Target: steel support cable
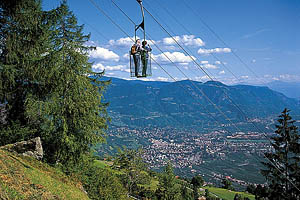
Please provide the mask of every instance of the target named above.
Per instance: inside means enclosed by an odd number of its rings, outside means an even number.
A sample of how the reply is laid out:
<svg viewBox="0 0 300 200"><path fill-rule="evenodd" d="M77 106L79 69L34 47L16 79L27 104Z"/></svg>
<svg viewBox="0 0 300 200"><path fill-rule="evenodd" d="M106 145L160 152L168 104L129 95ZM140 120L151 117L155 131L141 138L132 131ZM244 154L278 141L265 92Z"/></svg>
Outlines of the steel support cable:
<svg viewBox="0 0 300 200"><path fill-rule="evenodd" d="M226 118L229 122L235 126L238 131L242 132L230 119L213 101L201 90L200 89L181 69L165 54L157 44L153 42L152 38L151 38L148 33L147 36L155 47L173 64L184 76L186 78L190 81L193 85L206 99L208 101ZM127 17L129 21L135 25L134 21L113 1L115 0L111 0L116 7ZM144 9L148 12L145 8Z"/></svg>
<svg viewBox="0 0 300 200"><path fill-rule="evenodd" d="M177 82L177 80L169 73L154 59L152 58L153 61L159 66L160 66L161 69L170 77L171 77L171 80L172 78L175 82L179 83L180 87L182 87L184 92L185 90L187 94L191 95L192 98L193 96L187 92L189 91L185 89L187 88L183 88L185 87L179 82ZM230 133L229 129L228 131L227 128L222 126L220 123L211 113L207 112L215 121L229 133ZM203 106L204 110L205 109L207 108ZM118 26L116 27L120 28L122 27ZM202 168L205 168L203 165ZM201 104L199 100L200 106ZM209 170L213 172L215 171ZM126 34L127 36L129 35L127 34ZM226 137L225 140L227 140ZM134 23L133 20L132 22ZM124 32L126 31L121 31ZM194 84L193 81L192 83ZM207 167L206 169L208 169Z"/></svg>
<svg viewBox="0 0 300 200"><path fill-rule="evenodd" d="M163 19L162 19L158 16L157 15L158 20L159 18L161 22L162 21L164 24L170 31L173 35L176 35L174 31L169 27L167 23L165 23ZM194 55L188 46L185 46L185 47L191 55L192 56L199 60L200 60L196 55L195 57L195 53ZM213 78L215 78L212 74L208 69L206 69L207 73ZM146 5L151 9L151 7L146 1L145 4ZM181 45L184 46L183 42ZM153 11L153 10L152 8L152 12L156 13ZM192 35L191 33L190 35Z"/></svg>
<svg viewBox="0 0 300 200"><path fill-rule="evenodd" d="M236 107L239 112L243 115L243 112L240 108L225 91L224 89L224 94L225 96L231 103L232 104ZM226 70L230 71L231 74L239 80L235 74L233 74L233 72L226 67L222 61L221 64ZM191 55L190 57L192 58L191 56L198 58L196 57L188 47L186 47L188 51L189 51ZM216 54L210 53L209 54L213 55L214 58L218 60L221 60L219 59L214 55ZM172 30L168 25L166 25L171 31L174 35L175 35L175 34ZM213 81L214 81L214 79L211 74L210 76L212 77L208 77ZM216 85L216 87L227 89L222 86L220 86ZM246 121L248 121L248 119L246 115L244 116ZM209 75L209 72L206 68L206 70ZM188 33L191 35L193 35L190 32ZM171 36L172 37L170 33L169 36ZM145 4L149 5L148 3ZM205 46L204 48L206 49ZM177 21L176 19L175 21Z"/></svg>
<svg viewBox="0 0 300 200"><path fill-rule="evenodd" d="M117 5L113 0L111 0L117 7L129 20L130 21L135 25L135 24L127 14L118 6ZM164 71L171 77L171 75L164 69L152 58L152 61L153 59L155 63L156 62L163 70ZM173 63L169 58L169 57L164 54L169 60ZM175 81L177 80L173 78L174 82ZM163 53L160 49L159 47L159 50ZM169 35L174 39L170 34ZM146 9L145 10L149 13ZM154 46L158 47L157 45ZM214 104L212 101L213 105L214 105ZM150 39L152 42L151 38ZM152 43L154 44L153 41ZM176 64L175 66L177 67ZM182 72L181 69L180 71ZM176 43L176 40L175 41Z"/></svg>
<svg viewBox="0 0 300 200"><path fill-rule="evenodd" d="M130 35L126 33L127 32L123 30L122 27L121 27L116 23L115 23L113 19L102 10L94 1L95 0L90 0L88 1L92 2L95 7L103 14L116 26L128 37L134 42L132 43L136 42L130 37ZM152 56L151 58L162 70L176 82L177 82L177 80L161 66ZM123 14L125 14L130 21L135 25L135 24L125 12L123 12L123 10L112 1L114 0L111 0L114 4L115 5L120 9L118 10L121 10ZM153 43L151 39L150 37L150 41Z"/></svg>
<svg viewBox="0 0 300 200"><path fill-rule="evenodd" d="M224 91L224 93L232 104L238 109L241 114L245 116L246 121L248 121L248 117L247 116L244 112L230 97L231 96L228 96ZM191 36L192 34L183 24L179 23L179 22L166 8L161 5L167 12L168 14L169 12L169 15L173 16L173 17L177 23L178 22ZM232 74L236 79L240 81L240 79L228 68L226 66L223 62L221 62L222 66ZM262 130L258 127L257 127L255 123L251 122L254 127L259 131L262 132L265 137L270 141L268 137L264 132L263 130ZM208 53L210 54L215 58L218 60L221 60L219 59L218 59L216 55L213 53ZM256 95L251 93L254 97L258 97ZM224 87L216 86L222 88ZM173 34L175 33L172 30Z"/></svg>
<svg viewBox="0 0 300 200"><path fill-rule="evenodd" d="M179 44L177 40L169 33L155 17L145 8L144 8L146 11L156 22L172 39L190 58L201 70L210 80L214 81L214 80L198 62L196 62L196 61L192 55L185 50L181 44ZM247 116L233 100L224 92L224 94L230 101L239 111L244 116L246 120L248 119ZM221 86L217 86L215 87L220 87L221 89Z"/></svg>
<svg viewBox="0 0 300 200"><path fill-rule="evenodd" d="M152 58L152 59L156 64L162 68L164 72L170 76L175 82L179 83L180 86L183 90L184 91L186 90L186 93L192 97L193 98L192 94L190 94L183 85L179 82L170 74L161 66L160 65L156 60ZM223 129L229 133L231 133L231 131L230 131L220 123L218 119L216 119L210 112L206 112L220 125L218 126L223 127ZM199 166L200 168L205 169L211 172L216 173L216 172L211 169L204 166ZM198 97L199 103L205 110L207 110L206 107L203 106L200 101ZM252 154L255 159L260 162L261 162L258 158L254 157L256 156ZM231 143L226 139L228 138L224 137L224 140L229 143ZM217 178L209 174L205 174L208 176L211 176L213 178ZM150 37L148 36L147 36L148 38ZM223 173L222 175L224 176Z"/></svg>
<svg viewBox="0 0 300 200"><path fill-rule="evenodd" d="M167 14L171 16L175 22L179 24L189 35L193 35L186 27L186 26L179 21L168 9L161 4L160 3L160 7L161 7L165 10ZM241 81L226 65L222 62L219 63L226 69L226 70L230 72L230 74L236 78L237 80ZM207 53L211 55L218 61L221 61L221 59L219 59L215 53L211 52ZM204 46L201 47L207 50L209 49ZM150 8L150 6L147 2L146 5L147 3ZM172 31L174 35L175 35L173 31ZM169 29L171 30L170 27Z"/></svg>
<svg viewBox="0 0 300 200"><path fill-rule="evenodd" d="M187 8L193 12L194 14L198 16L200 21L202 21L200 22L206 26L204 27L207 27L219 41L221 41L225 47L229 48L231 49L229 45L214 31L201 17L193 8L189 6L185 0L183 0L183 1ZM242 60L240 56L239 56L233 51L231 51L234 56L242 63L245 67L259 79L259 77L246 63Z"/></svg>
<svg viewBox="0 0 300 200"><path fill-rule="evenodd" d="M200 68L203 72L209 79L213 80L211 76L205 71L201 65L199 65L193 57L194 56L192 56L183 48L181 44L179 44L177 40L167 31L155 17L144 7L144 8L148 14L152 17L157 24L166 32L179 47L187 54L196 65L200 67Z"/></svg>
<svg viewBox="0 0 300 200"><path fill-rule="evenodd" d="M112 22L110 23L112 23L122 32L134 42L135 42L130 36L130 35L125 32L122 28L122 27L119 26L105 11L104 13L104 10L97 5L94 0L89 0L95 7L96 8L106 17Z"/></svg>
<svg viewBox="0 0 300 200"><path fill-rule="evenodd" d="M200 67L200 68L207 76L208 77L213 81L213 80L207 73L195 60L178 42L157 20L146 8L144 8L146 11L156 22L173 40L185 53L189 55L189 57L193 60L196 65ZM256 129L263 133L263 134L269 141L272 145L271 139L267 137L266 133L259 128L254 122L251 122ZM284 175L284 174L269 158L265 156L265 158L267 158L278 171ZM286 177L291 184L300 192L300 189L287 177ZM234 104L245 117L247 120L247 117L245 113L240 109L238 105L234 103ZM233 102L232 99L231 101ZM225 92L224 94L226 94Z"/></svg>
<svg viewBox="0 0 300 200"><path fill-rule="evenodd" d="M205 70L201 68L202 67L198 65L193 58L189 55L187 51L183 49L183 48L168 32L155 18L146 8L144 8L151 17L160 25L162 29L164 29L169 35L177 44L179 46L188 54L191 58L201 69L201 70L205 72ZM241 113L245 116L245 117L247 121L247 117L246 115L234 101L224 92L224 93L231 102L232 103L236 106ZM257 124L252 123L256 128L257 129L263 133L263 134L270 142L271 144L271 141L264 132L265 131L260 130L256 125ZM278 171L283 174L283 173L269 158L264 155L265 158L270 161L275 168L277 168ZM290 180L289 180L287 176L287 178L293 185L296 189L300 191L298 187ZM125 16L129 19L134 23L126 13ZM205 74L212 80L213 80L206 72ZM120 7L118 7L122 12L123 13L124 13ZM157 45L154 46L158 47ZM169 57L168 59L170 60ZM114 0L110 0L112 1ZM150 39L151 41L151 38Z"/></svg>
<svg viewBox="0 0 300 200"><path fill-rule="evenodd" d="M194 35L181 23L180 23L178 19L170 12L169 11L167 8L160 4L160 8L161 6L173 19L175 21L190 35ZM240 78L239 78L222 62L219 63L224 67L222 68L226 69L234 78L235 76L236 80L240 81L241 82ZM217 60L221 61L221 59L219 59L215 53L211 52L208 53L211 55ZM169 26L167 25L173 34L175 35L175 34ZM251 93L253 96L257 98L257 96L255 94ZM201 47L207 50L207 48L205 46ZM232 99L230 98L231 103L234 104L236 103L233 103ZM146 4L149 6L150 6L147 2ZM238 108L238 109L240 112L242 111ZM244 119L248 120L247 117ZM191 52L189 49L188 50ZM237 107L236 104L235 106Z"/></svg>
<svg viewBox="0 0 300 200"><path fill-rule="evenodd" d="M95 7L103 14L116 26L128 37L134 42L132 43L136 42L130 37L130 35L126 33L127 32L123 30L122 27L121 27L108 15L93 1L95 0L90 0L88 1L92 2ZM159 65L162 70L176 82L178 81L160 65L155 59L151 57L152 60L157 64ZM131 22L135 25L135 24L125 12L123 12L123 11L118 5L117 7L121 10L122 10L122 13L126 15L128 19L130 19ZM113 3L116 5L118 4ZM150 41L152 41L151 38ZM114 0L110 0L112 1Z"/></svg>
<svg viewBox="0 0 300 200"><path fill-rule="evenodd" d="M169 61L174 64L176 68L188 78L188 80L190 80L177 66L161 49L154 43L153 43L151 37L147 35L148 38L150 38L151 42L165 55ZM116 4L113 0L111 0L116 7L127 17L129 21L131 21L135 26L135 24L131 18ZM178 81L173 77L158 63L152 57L152 59L156 64L162 68L164 72L170 76L176 83ZM216 122L220 125L219 121L209 112L207 112ZM253 155L253 156L257 161L261 162L260 160ZM234 124L234 125L239 131L239 128ZM230 133L230 131L226 130L225 126L224 128L225 130ZM225 138L226 142L228 142L227 138ZM195 84L191 81L194 86L195 88ZM184 88L182 85L181 87L184 89ZM201 90L198 88L197 86L198 90ZM204 107L205 109L206 111L206 107ZM212 103L213 105L215 104L213 103ZM201 92L203 93L202 90ZM205 93L204 95L206 96ZM207 98L209 99L208 96ZM200 104L201 106L201 103ZM222 111L221 112L222 114ZM222 125L221 126L222 128Z"/></svg>
<svg viewBox="0 0 300 200"><path fill-rule="evenodd" d="M106 40L109 41L110 39L104 35L104 34L99 31L85 20L82 18L80 19L82 20L84 24L86 24L92 29L100 36Z"/></svg>
<svg viewBox="0 0 300 200"><path fill-rule="evenodd" d="M214 79L204 70L202 66L197 63L193 56L185 50L181 44L168 32L156 18L144 7L144 8L146 11L156 22L172 39L190 58L198 67L210 80L214 81ZM224 92L224 94L229 101L237 108L242 115L244 115L246 122L248 119L246 115L234 101L228 96L226 92ZM219 87L221 86L217 86L215 87Z"/></svg>
<svg viewBox="0 0 300 200"><path fill-rule="evenodd" d="M169 58L170 57L166 55L159 47L159 46L152 42L156 47L157 48L158 48L160 52L162 52L165 57L182 73L186 79L190 81L195 88L203 95L201 96L204 96L209 103L215 107L215 109L217 109L226 119L227 120L239 131L241 132L241 130L237 127L235 123L233 123L229 117L212 101L203 91L203 90L198 87L182 70ZM147 37L152 41L150 36L148 35Z"/></svg>
<svg viewBox="0 0 300 200"><path fill-rule="evenodd" d="M209 76L207 72L199 65L193 57L193 56L190 55L178 42L162 25L146 8L144 8L146 11L156 22L172 39L193 61L204 73L210 80L214 81L211 76ZM224 92L224 93L227 98L240 112L245 118L247 121L248 117L247 116L237 104ZM257 127L255 123L251 122L252 124L258 131L262 132L265 137L271 142L269 138L267 136L265 132L264 134L264 130L263 132L259 127ZM224 87L218 86L215 87L223 88Z"/></svg>
<svg viewBox="0 0 300 200"><path fill-rule="evenodd" d="M114 20L101 9L94 1L95 0L88 0L103 14L117 27L126 35L134 42L134 41L118 24L114 22ZM270 159L266 157L271 163L279 172L283 174L283 172L279 169L278 168ZM300 189L287 177L286 177L291 184L299 191L300 191ZM167 73L168 72L152 58L153 62L154 61L171 77L169 73ZM159 24L159 22L153 17L154 16L150 14L146 8L144 8L152 17ZM187 53L174 38L170 35L181 48ZM206 71L201 68L203 72L209 76L206 72ZM175 81L177 80L175 79L174 79ZM165 30L163 27L162 28Z"/></svg>

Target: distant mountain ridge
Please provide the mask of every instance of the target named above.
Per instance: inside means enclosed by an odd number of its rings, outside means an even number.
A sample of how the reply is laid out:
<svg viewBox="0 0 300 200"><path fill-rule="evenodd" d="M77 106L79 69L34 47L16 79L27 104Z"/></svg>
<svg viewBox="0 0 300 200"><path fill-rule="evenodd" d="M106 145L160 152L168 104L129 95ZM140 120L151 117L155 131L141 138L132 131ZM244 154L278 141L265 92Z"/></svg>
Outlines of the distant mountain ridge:
<svg viewBox="0 0 300 200"><path fill-rule="evenodd" d="M108 110L112 119L112 124L119 126L145 127L150 126L155 126L164 127L168 126L175 127L194 128L204 122L209 123L217 119L220 123L225 124L229 123L224 119L225 117L215 107L211 102L214 104L234 122L242 122L250 119L259 118L265 118L278 116L285 107L289 108L294 113L300 113L300 104L298 100L286 97L281 93L272 90L264 86L258 86L242 85L228 86L220 82L210 81L204 83L200 82L186 80L177 82L157 82L134 80L126 80L122 79L105 77L106 80L111 79L112 83L108 88L104 99L110 103ZM244 115L241 110L247 115L247 120ZM202 96L201 90L206 95ZM194 85L199 87L195 89ZM207 100L206 96L211 100Z"/></svg>
<svg viewBox="0 0 300 200"><path fill-rule="evenodd" d="M295 98L300 100L300 82L290 82L276 81L272 81L274 82L267 83L266 86L267 86L271 89L282 93L291 98Z"/></svg>

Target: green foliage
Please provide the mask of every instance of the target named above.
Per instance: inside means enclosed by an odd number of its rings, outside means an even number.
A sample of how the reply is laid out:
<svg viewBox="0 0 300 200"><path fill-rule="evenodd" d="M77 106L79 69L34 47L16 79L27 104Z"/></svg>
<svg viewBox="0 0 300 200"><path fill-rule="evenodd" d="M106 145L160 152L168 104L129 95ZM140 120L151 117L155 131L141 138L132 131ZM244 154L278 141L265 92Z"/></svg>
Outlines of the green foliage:
<svg viewBox="0 0 300 200"><path fill-rule="evenodd" d="M247 185L246 190L248 193L255 194L256 187L254 186L256 185L251 184L249 185Z"/></svg>
<svg viewBox="0 0 300 200"><path fill-rule="evenodd" d="M41 10L41 5L40 1L30 0L26 1L22 0L16 1L6 1L1 1L0 8L1 11L0 16L0 103L4 103L6 111L6 122L0 124L0 129L5 130L17 125L21 128L19 136L3 137L2 143L7 143L31 136L31 132L26 135L22 130L26 127L36 130L37 123L28 119L26 115L26 107L25 102L30 95L38 95L42 96L48 92L52 85L46 85L44 81L48 78L48 74L45 69L48 61L44 55L50 47L49 35L49 31L47 31L50 27L51 21L46 17L46 13ZM18 128L13 131L17 132Z"/></svg>
<svg viewBox="0 0 300 200"><path fill-rule="evenodd" d="M193 194L190 190L186 185L181 185L181 199L188 200L194 200L194 198Z"/></svg>
<svg viewBox="0 0 300 200"><path fill-rule="evenodd" d="M274 199L296 199L300 198L300 192L298 188L300 187L300 137L297 130L298 128L294 125L294 121L289 114L289 110L285 109L284 110L277 121L278 123L276 126L275 136L271 138L272 140L272 147L274 148L274 152L266 153L264 155L268 158L268 162L263 163L265 167L261 172L266 178L268 182L269 190L269 198Z"/></svg>
<svg viewBox="0 0 300 200"><path fill-rule="evenodd" d="M258 200L262 200L267 199L267 198L269 195L269 188L268 190L267 186L258 185L255 190L255 199Z"/></svg>
<svg viewBox="0 0 300 200"><path fill-rule="evenodd" d="M15 142L16 141L20 140L24 140L33 138L35 130L30 129L29 127L23 126L20 123L12 122L10 126L9 126L5 129L1 130L0 135L1 139L0 142L0 146L2 146L6 144L10 144Z"/></svg>
<svg viewBox="0 0 300 200"><path fill-rule="evenodd" d="M205 189L205 197L209 197L209 190L207 189Z"/></svg>
<svg viewBox="0 0 300 200"><path fill-rule="evenodd" d="M199 187L203 186L204 182L203 178L200 176L194 176L191 181L191 184L195 187L199 188Z"/></svg>
<svg viewBox="0 0 300 200"><path fill-rule="evenodd" d="M41 1L35 0L20 0L13 3L6 1L1 2L0 31L0 103L4 103L7 110L7 116L6 123L1 123L0 128L1 143L7 143L14 142L34 136L40 136L44 145L45 159L48 163L60 163L66 166L72 166L77 163L85 152L89 151L91 145L102 142L108 118L106 111L107 104L102 103L102 94L108 82L100 81L101 74L92 73L91 63L88 62L88 51L94 48L85 45L90 36L82 34L83 26L77 25L76 16L69 10L65 0L58 8L46 12L41 10ZM88 75L95 75L91 79Z"/></svg>
<svg viewBox="0 0 300 200"><path fill-rule="evenodd" d="M232 186L232 182L229 180L225 178L225 179L222 180L223 187L222 188L230 190L234 190L234 188Z"/></svg>
<svg viewBox="0 0 300 200"><path fill-rule="evenodd" d="M177 183L171 163L168 163L160 177L159 182L160 180L158 190L156 191L156 195L157 195L159 199L166 200L176 200L181 198L180 187L181 186Z"/></svg>
<svg viewBox="0 0 300 200"><path fill-rule="evenodd" d="M130 194L135 195L145 195L149 193L151 193L150 188L144 187L145 185L149 185L151 181L148 171L144 162L142 159L142 150L136 150L126 149L126 148L123 150L119 149L119 153L117 155L115 160L114 161L113 168L115 169L119 169L119 170L124 173L120 175L123 183L128 190Z"/></svg>
<svg viewBox="0 0 300 200"><path fill-rule="evenodd" d="M86 155L79 165L74 169L74 173L78 176L82 182L84 187L88 193L89 198L94 199L106 200L109 199L123 199L121 200L127 199L127 190L123 185L121 181L114 172L108 169L101 164L101 167L98 163L95 163L95 158L92 156L88 156Z"/></svg>
<svg viewBox="0 0 300 200"><path fill-rule="evenodd" d="M198 199L199 196L198 189L200 187L204 184L204 181L202 177L200 176L194 176L191 181L191 183L193 186L194 194L194 198L197 199Z"/></svg>
<svg viewBox="0 0 300 200"><path fill-rule="evenodd" d="M235 194L234 199L235 200L243 200L242 196L239 194Z"/></svg>

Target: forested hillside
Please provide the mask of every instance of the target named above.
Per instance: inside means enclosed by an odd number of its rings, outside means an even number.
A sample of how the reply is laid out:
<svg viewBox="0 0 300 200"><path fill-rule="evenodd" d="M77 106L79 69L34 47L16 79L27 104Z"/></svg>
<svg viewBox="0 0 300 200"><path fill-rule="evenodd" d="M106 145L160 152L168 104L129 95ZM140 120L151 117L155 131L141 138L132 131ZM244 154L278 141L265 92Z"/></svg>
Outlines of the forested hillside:
<svg viewBox="0 0 300 200"><path fill-rule="evenodd" d="M298 100L286 97L281 93L274 91L266 87L244 85L228 86L218 82L209 81L204 83L187 81L171 82L161 82L129 81L115 78L111 78L112 83L108 88L104 99L110 103L109 110L113 125L121 126L123 125L142 128L149 126L163 127L170 126L176 128L190 128L199 129L199 124L205 123L206 124L213 123L217 120L225 125L231 122L224 119L224 115L216 109L215 105L235 123L244 122L248 122L255 119L264 119L273 118L279 114L284 108L289 107L295 116L300 114L300 103ZM251 131L251 125L245 129Z"/></svg>

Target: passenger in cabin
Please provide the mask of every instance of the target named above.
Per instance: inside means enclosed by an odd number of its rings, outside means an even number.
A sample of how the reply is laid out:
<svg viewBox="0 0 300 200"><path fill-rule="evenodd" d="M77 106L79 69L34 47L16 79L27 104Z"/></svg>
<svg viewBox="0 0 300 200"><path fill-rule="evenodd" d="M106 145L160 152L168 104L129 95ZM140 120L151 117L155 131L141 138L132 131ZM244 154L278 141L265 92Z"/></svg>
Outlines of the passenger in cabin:
<svg viewBox="0 0 300 200"><path fill-rule="evenodd" d="M143 63L142 76L145 77L146 77L147 67L149 55L148 51L149 52L153 51L152 50L149 44L147 44L147 41L143 41L142 44L141 53L142 65Z"/></svg>
<svg viewBox="0 0 300 200"><path fill-rule="evenodd" d="M140 67L140 58L141 46L140 39L137 39L135 43L131 48L131 53L133 56L135 67L135 76L137 77L139 76L139 72L138 74Z"/></svg>

